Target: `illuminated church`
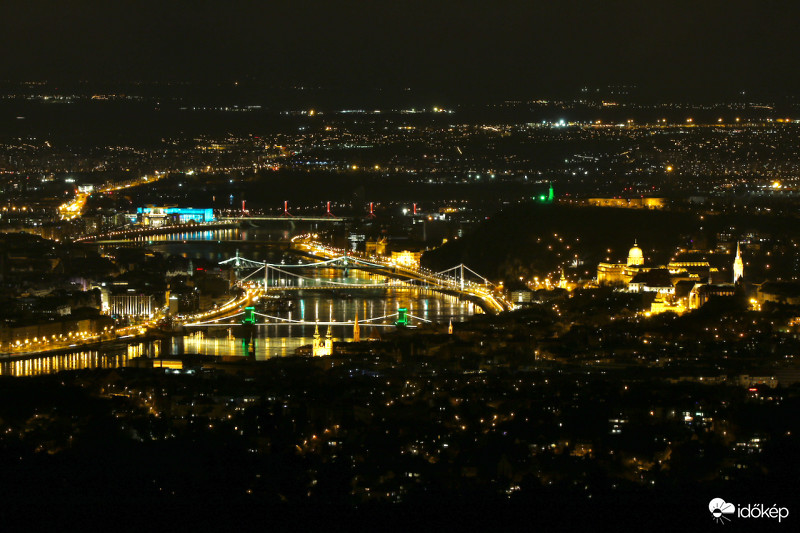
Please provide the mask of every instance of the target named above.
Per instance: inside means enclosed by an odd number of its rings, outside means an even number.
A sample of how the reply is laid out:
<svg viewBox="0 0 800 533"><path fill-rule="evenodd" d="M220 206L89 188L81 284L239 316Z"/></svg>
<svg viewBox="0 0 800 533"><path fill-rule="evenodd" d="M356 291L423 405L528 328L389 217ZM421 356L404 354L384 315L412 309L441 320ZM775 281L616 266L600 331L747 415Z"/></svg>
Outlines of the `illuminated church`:
<svg viewBox="0 0 800 533"><path fill-rule="evenodd" d="M743 260L741 254L740 245L737 241L737 253L736 257L734 261L733 270L733 283L738 284L743 279L744 275L744 267Z"/></svg>
<svg viewBox="0 0 800 533"><path fill-rule="evenodd" d="M333 347L333 340L330 331L331 328L329 327L324 337L320 335L317 323L314 334L312 344L312 356L327 356L332 355Z"/></svg>

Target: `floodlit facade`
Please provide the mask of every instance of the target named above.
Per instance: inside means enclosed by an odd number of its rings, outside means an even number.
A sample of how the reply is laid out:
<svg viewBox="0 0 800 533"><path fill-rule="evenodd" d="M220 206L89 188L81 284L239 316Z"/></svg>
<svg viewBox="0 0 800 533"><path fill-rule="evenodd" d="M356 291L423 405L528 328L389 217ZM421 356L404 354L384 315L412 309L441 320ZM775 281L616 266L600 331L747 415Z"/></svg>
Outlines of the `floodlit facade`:
<svg viewBox="0 0 800 533"><path fill-rule="evenodd" d="M152 295L138 294L125 294L121 295L111 295L111 308L112 314L122 316L151 316L157 308L155 300Z"/></svg>
<svg viewBox="0 0 800 533"><path fill-rule="evenodd" d="M632 208L633 209L663 209L666 202L665 198L589 198L587 201L588 205L602 207Z"/></svg>
<svg viewBox="0 0 800 533"><path fill-rule="evenodd" d="M644 257L641 249L635 240L633 247L629 251L627 259L625 263L610 263L602 262L598 264L597 271L597 281L599 285L627 285L641 271L644 264Z"/></svg>
<svg viewBox="0 0 800 533"><path fill-rule="evenodd" d="M137 209L137 214L143 224L147 226L157 227L164 226L174 223L178 223L183 224L191 222L202 223L216 220L212 208L204 208L200 209L194 208L162 207L147 206L143 208L141 207Z"/></svg>
<svg viewBox="0 0 800 533"><path fill-rule="evenodd" d="M411 268L418 269L420 266L421 252L402 251L398 252L392 252L391 261L395 264Z"/></svg>
<svg viewBox="0 0 800 533"><path fill-rule="evenodd" d="M333 341L330 332L330 326L328 329L324 337L319 334L318 324L315 328L312 344L312 356L327 356L332 355L333 347Z"/></svg>

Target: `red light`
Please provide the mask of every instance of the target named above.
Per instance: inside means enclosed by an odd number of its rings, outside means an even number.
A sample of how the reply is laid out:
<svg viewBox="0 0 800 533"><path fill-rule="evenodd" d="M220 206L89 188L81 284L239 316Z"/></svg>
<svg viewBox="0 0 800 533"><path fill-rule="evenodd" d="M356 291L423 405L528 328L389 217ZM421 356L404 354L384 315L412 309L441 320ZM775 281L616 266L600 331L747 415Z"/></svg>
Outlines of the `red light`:
<svg viewBox="0 0 800 533"><path fill-rule="evenodd" d="M758 390L757 388L753 387L752 387L748 389L751 392L757 392Z"/></svg>

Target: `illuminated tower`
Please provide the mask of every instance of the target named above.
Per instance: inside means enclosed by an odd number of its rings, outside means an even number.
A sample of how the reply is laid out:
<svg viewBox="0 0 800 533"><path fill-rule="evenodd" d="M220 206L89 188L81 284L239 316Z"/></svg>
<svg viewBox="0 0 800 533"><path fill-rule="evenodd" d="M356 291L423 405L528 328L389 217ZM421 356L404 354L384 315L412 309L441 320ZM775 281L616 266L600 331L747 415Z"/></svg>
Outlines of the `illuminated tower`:
<svg viewBox="0 0 800 533"><path fill-rule="evenodd" d="M733 283L736 284L743 278L744 272L743 260L741 254L740 245L737 241L737 253L734 261L733 268Z"/></svg>
<svg viewBox="0 0 800 533"><path fill-rule="evenodd" d="M564 289L566 289L568 285L567 284L568 282L565 276L565 273L563 267L561 270L561 276L558 283L558 287Z"/></svg>
<svg viewBox="0 0 800 533"><path fill-rule="evenodd" d="M358 311L356 310L355 318L354 321L353 338L353 342L359 342L360 340L360 328L358 320Z"/></svg>
<svg viewBox="0 0 800 533"><path fill-rule="evenodd" d="M550 181L549 190L547 201L548 203L552 203L554 200L554 191L552 183Z"/></svg>

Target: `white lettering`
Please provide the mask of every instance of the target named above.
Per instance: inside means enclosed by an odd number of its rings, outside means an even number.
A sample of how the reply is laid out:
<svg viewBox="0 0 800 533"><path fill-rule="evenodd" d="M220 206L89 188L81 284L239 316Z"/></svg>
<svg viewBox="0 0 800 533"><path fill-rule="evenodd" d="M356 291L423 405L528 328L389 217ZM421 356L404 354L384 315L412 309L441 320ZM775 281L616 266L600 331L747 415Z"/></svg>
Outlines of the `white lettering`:
<svg viewBox="0 0 800 533"><path fill-rule="evenodd" d="M738 508L737 516L740 518L751 518L755 519L762 518L777 518L780 524L781 521L789 516L789 510L785 507L778 507L776 503L772 507L767 507L763 504L748 504Z"/></svg>

